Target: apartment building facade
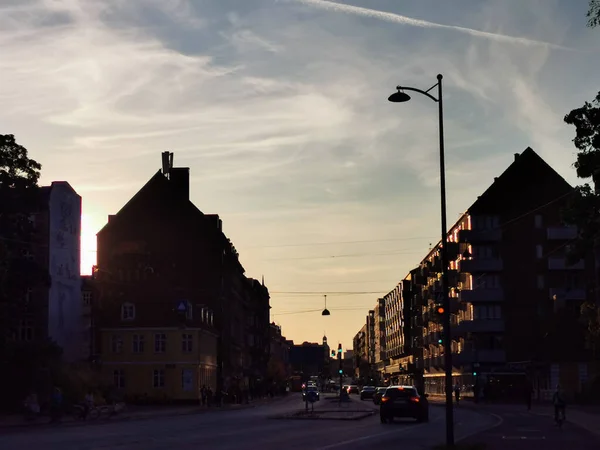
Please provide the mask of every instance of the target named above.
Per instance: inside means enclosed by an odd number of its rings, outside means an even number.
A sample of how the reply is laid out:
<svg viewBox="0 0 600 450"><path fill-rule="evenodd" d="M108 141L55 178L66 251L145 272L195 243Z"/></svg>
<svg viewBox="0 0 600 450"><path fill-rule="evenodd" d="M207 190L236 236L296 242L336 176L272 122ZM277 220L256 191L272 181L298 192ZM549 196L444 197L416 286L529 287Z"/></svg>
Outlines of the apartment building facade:
<svg viewBox="0 0 600 450"><path fill-rule="evenodd" d="M576 236L577 231L562 224L561 213L574 189L529 147L520 154L515 154L514 161L458 220L448 232L449 287L452 341L453 383L461 385L465 391L486 392L491 396L522 395L522 384L527 376L538 392L549 390L561 379L568 379L574 391L584 382L582 363L589 360L589 351L585 349L583 332L578 320L579 309L588 294L584 280L589 279L590 260L567 264L569 245ZM408 352L413 361L410 375L416 385L421 383L427 392L444 393L444 339L448 338L433 308L442 293L441 278L441 247L439 242L403 280L404 335L410 344Z"/></svg>
<svg viewBox="0 0 600 450"><path fill-rule="evenodd" d="M19 341L43 341L50 338L62 348L64 360L70 362L80 362L86 355L79 344L84 336L81 320L82 313L80 267L81 215L82 198L66 181L55 181L34 191L30 200L18 204L25 210L13 212L27 216L32 232L30 242L18 243L25 264L31 264L30 268L23 268L24 275L31 267L33 273L27 273L24 289L24 297L18 310L0 311L0 315L6 314L11 327L7 332L7 338Z"/></svg>
<svg viewBox="0 0 600 450"><path fill-rule="evenodd" d="M203 213L189 200L189 169L172 167L172 154L163 153L163 166L117 214L110 216L107 224L98 234L97 266L94 271L94 322L99 366L106 380L125 396L160 401L197 400L200 388L205 385L217 393L230 390L245 391L253 387L252 379L265 379L269 350L269 295L265 285L246 277L236 249L223 232L220 217Z"/></svg>
<svg viewBox="0 0 600 450"><path fill-rule="evenodd" d="M353 338L353 349L354 371L354 376L358 379L364 379L370 376L371 370L369 362L368 337L367 326L366 322Z"/></svg>

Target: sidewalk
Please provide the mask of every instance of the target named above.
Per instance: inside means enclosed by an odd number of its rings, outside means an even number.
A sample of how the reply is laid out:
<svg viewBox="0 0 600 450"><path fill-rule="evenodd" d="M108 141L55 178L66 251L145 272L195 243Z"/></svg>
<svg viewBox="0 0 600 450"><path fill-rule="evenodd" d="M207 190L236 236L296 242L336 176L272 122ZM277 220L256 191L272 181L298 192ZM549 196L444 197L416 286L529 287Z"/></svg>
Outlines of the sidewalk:
<svg viewBox="0 0 600 450"><path fill-rule="evenodd" d="M549 402L543 402L533 403L530 411L528 411L524 403L515 404L503 403L475 403L470 399L462 399L458 408L466 408L479 411L497 414L527 413L539 416L554 417L554 408ZM581 406L575 405L567 407L567 422L580 427L600 437L600 407L584 405ZM429 401L432 406L445 406L445 397L442 395L429 395Z"/></svg>
<svg viewBox="0 0 600 450"><path fill-rule="evenodd" d="M160 417L170 417L199 414L223 411L240 410L252 408L286 399L282 396L280 397L257 399L247 404L242 404L224 405L221 407L191 406L168 407L156 406L128 406L126 410L119 414L111 417L100 417L96 419L81 420L69 415L64 415L59 424L50 424L50 418L47 416L43 416L33 421L26 421L22 415L18 415L0 416L0 430L12 429L22 427L33 427L54 426L58 425L63 426L71 426L78 425L82 426L105 423L109 421L116 421L139 420L150 419Z"/></svg>

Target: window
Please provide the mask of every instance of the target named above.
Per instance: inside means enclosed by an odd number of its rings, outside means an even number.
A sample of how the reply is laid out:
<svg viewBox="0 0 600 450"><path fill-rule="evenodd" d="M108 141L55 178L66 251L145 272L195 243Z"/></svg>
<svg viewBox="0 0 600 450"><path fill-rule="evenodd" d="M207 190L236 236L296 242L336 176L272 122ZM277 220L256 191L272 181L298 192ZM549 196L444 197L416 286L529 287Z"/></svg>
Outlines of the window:
<svg viewBox="0 0 600 450"><path fill-rule="evenodd" d="M153 370L153 387L156 388L164 388L165 386L165 372L163 369Z"/></svg>
<svg viewBox="0 0 600 450"><path fill-rule="evenodd" d="M535 228L541 228L543 224L542 216L540 215L535 215L534 221L535 223Z"/></svg>
<svg viewBox="0 0 600 450"><path fill-rule="evenodd" d="M82 298L83 306L90 306L91 302L92 294L92 292L88 291L84 291L82 294Z"/></svg>
<svg viewBox="0 0 600 450"><path fill-rule="evenodd" d="M111 348L113 353L121 353L122 351L123 343L121 335L112 335L111 340Z"/></svg>
<svg viewBox="0 0 600 450"><path fill-rule="evenodd" d="M182 333L182 352L187 353L188 353L192 352L193 348L193 335L184 333L183 335Z"/></svg>
<svg viewBox="0 0 600 450"><path fill-rule="evenodd" d="M166 352L166 335L164 334L155 334L155 353L162 353Z"/></svg>
<svg viewBox="0 0 600 450"><path fill-rule="evenodd" d="M21 320L19 324L18 336L18 340L23 341L33 341L33 324L31 320Z"/></svg>
<svg viewBox="0 0 600 450"><path fill-rule="evenodd" d="M478 281L476 288L487 289L496 289L500 288L500 279L499 275L484 275Z"/></svg>
<svg viewBox="0 0 600 450"><path fill-rule="evenodd" d="M187 304L186 315L186 319L188 320L192 320L193 316L193 310L192 305L189 301Z"/></svg>
<svg viewBox="0 0 600 450"><path fill-rule="evenodd" d="M114 386L119 389L123 389L125 386L125 379L124 370L122 369L117 369L113 371L113 376Z"/></svg>
<svg viewBox="0 0 600 450"><path fill-rule="evenodd" d="M132 349L133 353L142 353L144 352L145 342L144 337L143 335L139 335L135 334L137 335L133 335L132 345Z"/></svg>
<svg viewBox="0 0 600 450"><path fill-rule="evenodd" d="M539 259L543 258L543 249L542 245L536 245L536 257Z"/></svg>
<svg viewBox="0 0 600 450"><path fill-rule="evenodd" d="M545 279L544 275L538 275L537 278L537 288L540 289L544 289L545 287Z"/></svg>
<svg viewBox="0 0 600 450"><path fill-rule="evenodd" d="M487 246L472 246L473 254L474 257L480 259L489 259L498 257L498 252L495 247Z"/></svg>
<svg viewBox="0 0 600 450"><path fill-rule="evenodd" d="M135 305L132 303L127 302L122 305L121 310L121 319L125 321L135 320Z"/></svg>

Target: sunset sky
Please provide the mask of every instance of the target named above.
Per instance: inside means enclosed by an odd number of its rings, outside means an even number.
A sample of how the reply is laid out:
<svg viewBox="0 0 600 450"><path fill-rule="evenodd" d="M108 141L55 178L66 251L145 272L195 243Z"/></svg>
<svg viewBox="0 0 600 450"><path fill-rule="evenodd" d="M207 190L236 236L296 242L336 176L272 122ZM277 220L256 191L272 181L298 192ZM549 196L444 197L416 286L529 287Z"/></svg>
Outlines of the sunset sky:
<svg viewBox="0 0 600 450"><path fill-rule="evenodd" d="M160 167L162 150L174 151L175 165L191 167L191 200L205 213L219 213L250 277L263 277L272 294L273 317L289 339L319 341L325 331L331 343L349 345L377 298L389 291L420 261L439 234L437 105L416 94L409 104L391 104L386 100L398 83L426 89L436 83L436 74L444 73L449 221L454 221L513 159L513 154L531 146L570 182L575 183L573 129L562 122L563 115L596 95L600 70L600 32L585 27L588 0L354 0L342 2L303 0L1 0L0 9L0 132L13 134L43 166L42 183L67 179L83 198L82 273L88 273L95 260L95 233ZM329 318L320 316L324 294L328 295Z"/></svg>

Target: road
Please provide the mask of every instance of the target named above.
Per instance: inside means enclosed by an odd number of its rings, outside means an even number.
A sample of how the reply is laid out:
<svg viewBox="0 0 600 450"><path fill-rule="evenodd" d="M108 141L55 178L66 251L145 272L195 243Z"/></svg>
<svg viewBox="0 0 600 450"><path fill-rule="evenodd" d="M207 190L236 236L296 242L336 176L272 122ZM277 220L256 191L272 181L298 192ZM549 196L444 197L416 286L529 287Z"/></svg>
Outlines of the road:
<svg viewBox="0 0 600 450"><path fill-rule="evenodd" d="M596 436L572 423L564 422L562 428L558 428L551 417L536 414L535 409L531 412L515 410L515 408L498 406L490 409L502 419L498 426L472 436L463 442L468 443L486 443L486 450L529 450L533 449L556 450L600 450L600 439Z"/></svg>
<svg viewBox="0 0 600 450"><path fill-rule="evenodd" d="M271 415L283 413L303 408L299 395L292 395L288 398L271 404L250 409L208 412L202 414L173 417L158 417L149 419L115 422L11 430L0 436L2 450L33 448L37 450L62 450L135 449L154 450L165 449L240 450L260 448L264 450L297 449L309 450L350 449L354 450L375 448L379 446L397 447L400 440L404 450L428 448L444 441L444 410L440 407L431 407L429 423L418 424L413 421L398 421L392 424L381 424L377 415L358 421L289 420L269 419ZM497 422L497 417L465 409L456 411L456 430L457 438L491 427ZM372 407L372 403L353 400L353 402Z"/></svg>

